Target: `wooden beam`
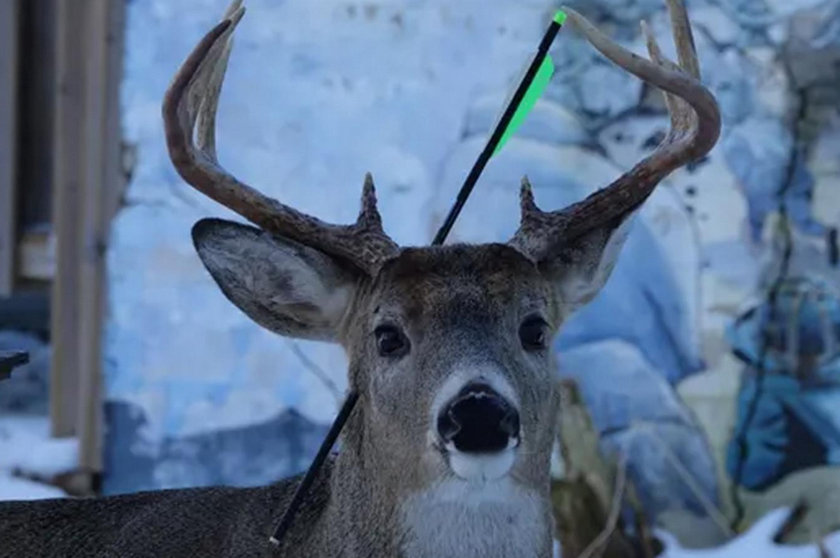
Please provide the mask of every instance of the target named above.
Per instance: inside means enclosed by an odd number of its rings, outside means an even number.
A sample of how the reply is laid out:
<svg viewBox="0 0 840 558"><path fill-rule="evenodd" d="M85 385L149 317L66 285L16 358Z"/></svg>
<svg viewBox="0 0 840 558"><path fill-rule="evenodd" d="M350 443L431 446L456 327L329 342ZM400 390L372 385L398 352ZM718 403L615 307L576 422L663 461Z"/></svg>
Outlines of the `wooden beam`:
<svg viewBox="0 0 840 558"><path fill-rule="evenodd" d="M14 285L15 275L16 230L17 224L15 216L17 205L16 189L17 129L18 52L19 0L3 0L0 4L0 296L10 296Z"/></svg>
<svg viewBox="0 0 840 558"><path fill-rule="evenodd" d="M79 255L80 222L84 151L80 135L86 123L84 92L85 66L84 38L86 34L86 2L62 1L56 5L56 77L57 81L54 120L53 203L53 229L56 240L56 264L52 290L50 404L51 431L54 438L76 435L80 372L78 316L80 311L79 300Z"/></svg>
<svg viewBox="0 0 840 558"><path fill-rule="evenodd" d="M85 157L83 163L84 189L82 211L80 278L79 282L80 386L77 429L80 443L80 466L84 471L98 472L102 470L101 432L102 428L102 333L106 286L105 248L107 243L115 193L121 191L120 172L119 90L122 50L123 2L96 2L88 4L85 56L87 67L85 90L85 104L86 126L84 132Z"/></svg>
<svg viewBox="0 0 840 558"><path fill-rule="evenodd" d="M121 169L121 138L119 92L121 78L124 18L124 2L102 1L92 2L57 2L56 63L57 80L54 129L55 135L53 170L53 228L56 246L52 301L53 366L51 373L51 411L53 436L74 436L79 437L80 449L78 473L88 485L94 486L94 475L102 471L102 332L106 293L105 255L110 225L124 185Z"/></svg>
<svg viewBox="0 0 840 558"><path fill-rule="evenodd" d="M126 2L109 2L109 19L106 39L107 49L107 65L108 77L104 91L105 116L103 134L105 139L103 168L105 188L103 202L103 220L109 226L121 205L127 184L127 178L124 168L124 152L125 142L123 142L120 94L123 77L123 64L124 56L126 16L125 10Z"/></svg>

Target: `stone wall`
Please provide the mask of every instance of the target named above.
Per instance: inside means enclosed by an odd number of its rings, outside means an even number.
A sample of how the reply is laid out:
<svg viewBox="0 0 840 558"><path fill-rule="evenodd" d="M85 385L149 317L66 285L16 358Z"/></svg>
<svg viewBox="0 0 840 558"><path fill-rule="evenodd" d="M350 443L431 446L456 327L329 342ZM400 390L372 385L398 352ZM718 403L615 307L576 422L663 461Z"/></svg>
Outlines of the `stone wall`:
<svg viewBox="0 0 840 558"><path fill-rule="evenodd" d="M837 354L812 322L832 313L839 279L830 228L840 224L840 115L840 5L837 1L697 0L688 2L705 83L720 101L724 123L721 141L706 159L670 175L641 210L615 271L603 293L568 324L557 343L563 376L578 379L607 449L627 451L632 475L651 514L672 525L701 518L709 525L694 536L707 541L725 534L717 510L729 519L740 515L730 496L733 472L740 467L738 486L769 491L785 475L836 464L840 459ZM283 339L260 329L223 298L193 252L188 231L197 218L233 215L190 190L177 176L165 153L160 116L162 93L187 51L223 12L227 0L149 0L129 3L123 110L126 137L137 145L137 162L124 205L114 224L109 251L110 303L106 334L107 492L215 483L246 485L267 482L304 468L336 410L345 382L345 359L339 348ZM222 163L245 181L290 204L334 223L354 220L364 171L374 173L386 230L402 245L429 242L557 5L547 0L520 2L397 0L385 2L251 0L237 36L220 105L218 146ZM655 147L669 125L660 95L607 62L570 28L562 30L551 52L558 70L542 100L504 150L489 165L450 237L452 241L504 241L516 229L519 178L527 173L542 207L561 207L605 185ZM787 322L820 339L819 382L749 360L758 334L743 333L778 286L779 279L822 278L827 288L795 283L809 292L824 292L811 319L792 306ZM667 54L672 52L662 0L595 0L570 3L635 52L644 52L637 21L647 18ZM803 394L789 402L763 392L765 375L796 380L782 389ZM815 460L797 464L796 429L809 433L818 451ZM760 492L743 494L751 511L765 505ZM751 470L768 477L751 485ZM739 457L742 445L756 450Z"/></svg>

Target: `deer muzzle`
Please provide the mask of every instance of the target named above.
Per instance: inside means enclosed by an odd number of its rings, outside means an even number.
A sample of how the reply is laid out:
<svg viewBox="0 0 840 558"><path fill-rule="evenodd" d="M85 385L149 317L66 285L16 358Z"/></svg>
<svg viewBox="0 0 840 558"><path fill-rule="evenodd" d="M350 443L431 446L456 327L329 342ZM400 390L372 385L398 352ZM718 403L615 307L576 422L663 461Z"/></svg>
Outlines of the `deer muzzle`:
<svg viewBox="0 0 840 558"><path fill-rule="evenodd" d="M472 383L465 386L442 410L438 418L437 425L438 432L446 447L452 448L464 454L493 454L502 452L518 445L520 424L518 412L514 406L487 384Z"/></svg>

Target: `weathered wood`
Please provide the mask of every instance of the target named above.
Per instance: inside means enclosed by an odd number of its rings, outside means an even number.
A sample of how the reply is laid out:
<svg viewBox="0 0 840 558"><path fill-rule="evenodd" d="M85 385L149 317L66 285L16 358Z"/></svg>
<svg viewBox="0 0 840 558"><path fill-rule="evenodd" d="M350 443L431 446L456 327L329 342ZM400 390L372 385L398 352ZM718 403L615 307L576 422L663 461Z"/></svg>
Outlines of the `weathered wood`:
<svg viewBox="0 0 840 558"><path fill-rule="evenodd" d="M83 143L80 134L87 120L84 100L85 58L84 48L86 3L58 2L57 7L57 50L56 71L58 83L55 107L53 179L53 207L58 208L53 217L53 228L56 240L56 266L52 289L52 360L50 384L51 435L58 437L73 436L76 432L80 373L78 316L80 312L79 297L79 265L80 211L83 179L82 168L84 157Z"/></svg>
<svg viewBox="0 0 840 558"><path fill-rule="evenodd" d="M84 470L94 472L102 470L101 444L102 404L101 400L102 348L101 340L105 299L105 249L115 191L119 190L119 154L120 139L118 93L123 15L121 2L95 2L87 5L85 55L86 64L85 101L86 126L84 130L83 194L80 247L79 278L79 357L80 383L77 430L80 442L80 467Z"/></svg>
<svg viewBox="0 0 840 558"><path fill-rule="evenodd" d="M122 2L61 2L56 4L56 73L57 77L54 130L53 187L53 226L56 242L53 287L51 402L52 434L57 437L76 435L80 442L80 470L84 475L101 471L101 430L102 320L105 303L105 252L110 222L121 194L120 150L119 85L121 70L124 6Z"/></svg>
<svg viewBox="0 0 840 558"><path fill-rule="evenodd" d="M102 205L104 226L109 227L120 206L128 182L124 167L124 143L122 133L120 93L123 76L123 67L126 23L125 2L110 2L105 40L107 51L107 78L103 92L105 109L103 127L104 149L103 171L104 175L104 185Z"/></svg>
<svg viewBox="0 0 840 558"><path fill-rule="evenodd" d="M17 203L16 188L17 128L18 51L19 0L5 0L0 3L0 296L8 296L11 292L15 282L16 223L15 214Z"/></svg>

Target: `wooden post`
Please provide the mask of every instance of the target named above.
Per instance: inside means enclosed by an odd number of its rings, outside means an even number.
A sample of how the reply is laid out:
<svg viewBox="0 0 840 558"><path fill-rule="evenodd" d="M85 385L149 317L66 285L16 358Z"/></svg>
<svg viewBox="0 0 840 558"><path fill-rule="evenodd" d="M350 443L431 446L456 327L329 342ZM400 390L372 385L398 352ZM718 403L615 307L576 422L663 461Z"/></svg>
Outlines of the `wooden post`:
<svg viewBox="0 0 840 558"><path fill-rule="evenodd" d="M52 289L52 306L51 329L52 355L50 383L50 403L51 429L53 437L66 437L76 434L79 394L80 372L78 317L80 313L79 298L79 254L81 191L84 178L82 174L84 155L81 133L87 121L84 98L85 60L83 41L86 34L86 4L63 1L57 3L56 74L57 78L54 129L53 200L53 229L56 241L56 261Z"/></svg>
<svg viewBox="0 0 840 558"><path fill-rule="evenodd" d="M0 4L0 296L10 296L15 280L15 260L17 229L15 216L17 204L16 189L17 125L18 52L19 0L3 0Z"/></svg>
<svg viewBox="0 0 840 558"><path fill-rule="evenodd" d="M79 360L80 382L78 413L76 428L80 443L80 467L83 471L98 472L102 470L101 444L102 414L101 380L102 376L102 332L106 285L105 274L105 254L110 222L121 187L119 167L120 146L119 107L118 99L121 63L123 12L123 2L93 2L88 5L85 53L87 68L85 88L85 107L86 125L84 132L85 157L82 164L83 186L79 273L79 329L80 341Z"/></svg>
<svg viewBox="0 0 840 558"><path fill-rule="evenodd" d="M53 436L77 435L80 445L78 478L73 481L78 492L90 492L92 476L102 471L102 330L106 293L105 253L111 219L116 210L123 184L120 163L121 145L119 104L124 16L124 3L101 0L89 2L59 2L57 10L57 70L59 83L55 116L54 228L56 241L56 268L53 283L53 314L52 321L53 361L51 395Z"/></svg>

